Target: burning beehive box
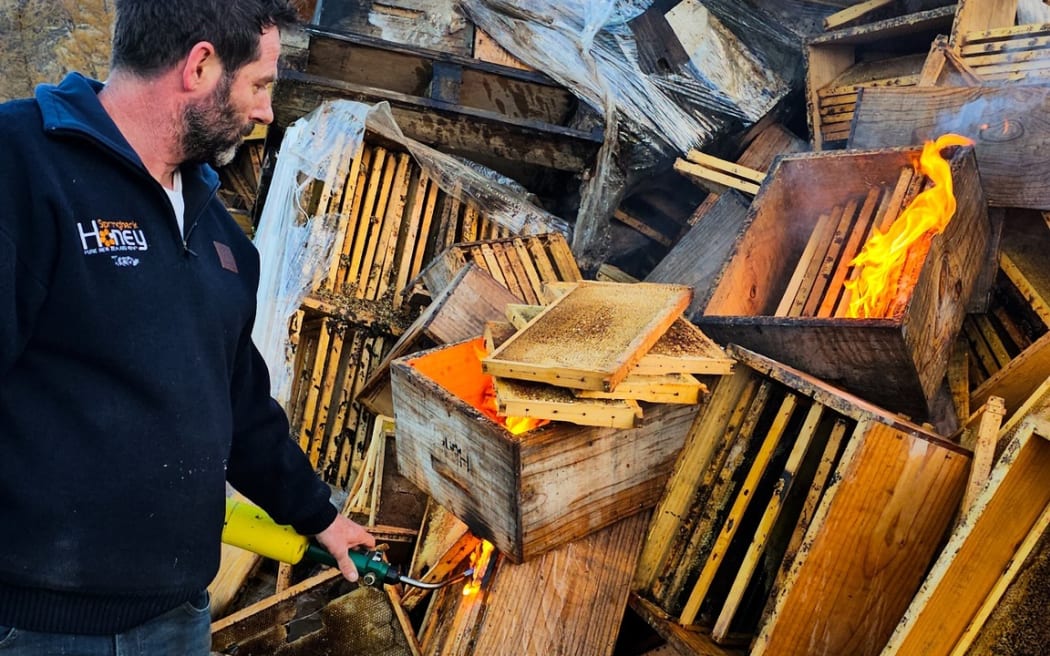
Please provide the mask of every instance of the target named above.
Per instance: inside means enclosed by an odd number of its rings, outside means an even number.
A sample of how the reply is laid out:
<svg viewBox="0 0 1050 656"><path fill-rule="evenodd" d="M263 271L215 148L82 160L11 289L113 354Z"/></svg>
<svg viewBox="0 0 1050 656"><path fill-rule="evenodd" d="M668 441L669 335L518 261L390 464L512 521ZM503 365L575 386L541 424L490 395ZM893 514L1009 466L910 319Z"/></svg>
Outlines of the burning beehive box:
<svg viewBox="0 0 1050 656"><path fill-rule="evenodd" d="M736 343L802 370L891 410L924 418L947 369L949 354L981 272L974 262L984 262L991 239L987 210L972 148L945 149L948 159L937 175L949 177L947 189L954 190L955 211L941 233L926 229L906 252L895 248L914 216L901 223L902 210L921 192L925 201L932 185L912 168L921 150L911 147L861 151L813 153L785 156L774 167L750 208L746 228L715 280L709 301L694 322L718 343ZM869 307L861 293L880 264L869 257L877 242L897 250L898 267L884 276L885 291L877 307ZM944 181L932 184L937 196L945 191ZM854 267L855 258L864 254L868 264ZM890 236L868 241L877 231Z"/></svg>
<svg viewBox="0 0 1050 656"><path fill-rule="evenodd" d="M730 353L741 362L739 368L716 387L693 426L655 513L635 578L636 604L650 617L666 617L658 631L670 635L694 653L718 654L722 645L738 647L751 643L752 654L877 654L905 610L933 558L963 494L971 458L968 451L931 432L805 374L748 351L731 346Z"/></svg>
<svg viewBox="0 0 1050 656"><path fill-rule="evenodd" d="M654 405L631 428L621 429L556 422L514 433L496 414L491 377L482 373L481 360L485 353L482 337L426 351L394 361L391 370L398 448L398 465L402 474L465 522L476 535L487 539L514 562L521 562L569 541L575 540L649 507L655 503L698 407L694 405Z"/></svg>

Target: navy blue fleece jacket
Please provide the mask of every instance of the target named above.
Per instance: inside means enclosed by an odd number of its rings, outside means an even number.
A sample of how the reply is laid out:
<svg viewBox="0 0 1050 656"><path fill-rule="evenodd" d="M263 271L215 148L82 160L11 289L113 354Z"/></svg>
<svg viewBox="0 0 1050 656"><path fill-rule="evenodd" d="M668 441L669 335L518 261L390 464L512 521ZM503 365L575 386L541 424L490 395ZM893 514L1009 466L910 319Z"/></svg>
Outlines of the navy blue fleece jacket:
<svg viewBox="0 0 1050 656"><path fill-rule="evenodd" d="M100 84L73 73L59 85L39 87L34 98L0 105L0 592L0 623L30 630L87 633L119 632L192 598L210 582L218 568L226 479L283 523L291 523L302 533L318 533L336 517L327 489L290 436L286 416L270 397L266 366L251 341L259 273L258 254L216 197L217 175L208 166L182 166L186 229L181 236L169 200L96 100Z"/></svg>

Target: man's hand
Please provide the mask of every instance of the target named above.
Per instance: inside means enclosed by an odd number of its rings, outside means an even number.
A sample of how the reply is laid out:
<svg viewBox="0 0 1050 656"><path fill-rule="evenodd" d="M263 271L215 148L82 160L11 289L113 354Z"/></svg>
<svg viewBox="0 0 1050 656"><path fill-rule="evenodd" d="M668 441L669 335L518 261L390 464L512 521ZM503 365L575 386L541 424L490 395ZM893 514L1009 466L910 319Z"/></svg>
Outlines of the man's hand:
<svg viewBox="0 0 1050 656"><path fill-rule="evenodd" d="M358 572L348 554L349 549L356 547L363 547L367 549L374 549L376 544L374 536L368 533L365 528L344 516L339 514L329 526L314 537L334 557L343 576L350 582L356 582L358 578Z"/></svg>

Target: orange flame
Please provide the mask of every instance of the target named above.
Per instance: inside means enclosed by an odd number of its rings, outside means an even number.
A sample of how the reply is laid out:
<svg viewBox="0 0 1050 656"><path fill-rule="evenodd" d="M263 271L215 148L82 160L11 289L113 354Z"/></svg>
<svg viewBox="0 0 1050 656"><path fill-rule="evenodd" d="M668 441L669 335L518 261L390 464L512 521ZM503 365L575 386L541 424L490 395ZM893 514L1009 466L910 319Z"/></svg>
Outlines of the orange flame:
<svg viewBox="0 0 1050 656"><path fill-rule="evenodd" d="M495 393L494 379L486 374L481 401L482 405L479 409L496 422L501 424L511 433L515 435L521 435L540 426L547 424L550 420L527 417L506 416L498 414L498 404ZM487 356L487 350L479 345L475 350L479 362Z"/></svg>
<svg viewBox="0 0 1050 656"><path fill-rule="evenodd" d="M470 566L474 570L470 581L464 585L463 592L463 596L470 596L476 594L479 590L490 561L492 552L494 547L491 543L483 539L476 549L470 556Z"/></svg>
<svg viewBox="0 0 1050 656"><path fill-rule="evenodd" d="M894 296L910 247L928 233L941 234L954 214L956 206L949 163L941 156L940 151L946 147L972 145L973 141L958 134L945 134L933 142L927 141L920 156L917 169L932 181L932 186L916 196L884 234L876 228L861 251L851 263L860 272L856 278L844 283L851 296L847 317L853 318L884 317Z"/></svg>

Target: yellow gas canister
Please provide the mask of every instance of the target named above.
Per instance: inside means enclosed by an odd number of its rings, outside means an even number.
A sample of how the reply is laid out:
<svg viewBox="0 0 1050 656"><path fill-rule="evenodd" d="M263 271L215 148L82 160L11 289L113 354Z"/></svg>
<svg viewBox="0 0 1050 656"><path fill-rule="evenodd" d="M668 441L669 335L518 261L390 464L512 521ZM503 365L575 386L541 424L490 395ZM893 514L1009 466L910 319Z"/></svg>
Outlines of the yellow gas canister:
<svg viewBox="0 0 1050 656"><path fill-rule="evenodd" d="M308 538L297 533L292 527L278 524L260 508L249 503L227 497L225 519L222 536L222 541L227 544L245 549L265 557L287 563L294 564L302 560L309 545Z"/></svg>

